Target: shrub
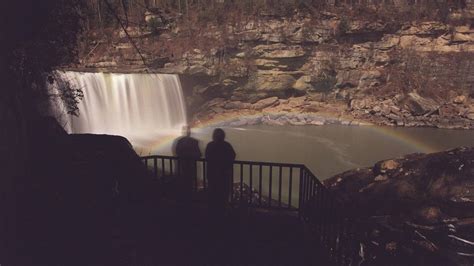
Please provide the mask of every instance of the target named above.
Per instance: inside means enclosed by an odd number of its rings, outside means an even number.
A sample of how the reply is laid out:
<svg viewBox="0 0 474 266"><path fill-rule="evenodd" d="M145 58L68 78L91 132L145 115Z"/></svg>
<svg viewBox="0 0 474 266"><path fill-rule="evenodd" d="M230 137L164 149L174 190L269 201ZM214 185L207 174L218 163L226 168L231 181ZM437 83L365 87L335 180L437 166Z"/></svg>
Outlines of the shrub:
<svg viewBox="0 0 474 266"><path fill-rule="evenodd" d="M336 82L336 77L334 76L323 73L324 74L319 77L318 77L316 81L312 83L314 90L318 92L323 92L327 93L333 90L335 86Z"/></svg>
<svg viewBox="0 0 474 266"><path fill-rule="evenodd" d="M343 16L340 21L337 28L337 35L342 36L340 35L344 35L350 30L350 26L349 22L346 17Z"/></svg>

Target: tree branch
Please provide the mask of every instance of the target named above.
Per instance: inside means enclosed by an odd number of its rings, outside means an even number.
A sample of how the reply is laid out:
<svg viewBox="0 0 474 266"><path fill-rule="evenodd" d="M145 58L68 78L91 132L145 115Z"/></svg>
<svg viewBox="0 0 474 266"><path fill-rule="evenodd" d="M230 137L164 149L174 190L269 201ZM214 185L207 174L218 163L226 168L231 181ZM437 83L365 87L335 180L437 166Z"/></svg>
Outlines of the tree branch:
<svg viewBox="0 0 474 266"><path fill-rule="evenodd" d="M111 5L108 1L109 0L104 0L104 1L107 6L109 10L114 16L117 21L120 25L126 36L132 45L139 55L143 63L146 68L146 72L150 72L148 71L148 67L146 61L146 60L135 43L130 36L123 23Z"/></svg>

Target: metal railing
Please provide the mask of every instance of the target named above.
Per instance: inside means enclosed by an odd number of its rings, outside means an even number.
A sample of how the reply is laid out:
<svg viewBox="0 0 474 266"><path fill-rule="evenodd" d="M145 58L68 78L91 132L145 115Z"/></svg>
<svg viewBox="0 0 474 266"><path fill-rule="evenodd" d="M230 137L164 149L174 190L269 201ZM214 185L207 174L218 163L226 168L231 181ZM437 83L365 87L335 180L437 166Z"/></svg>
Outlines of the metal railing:
<svg viewBox="0 0 474 266"><path fill-rule="evenodd" d="M301 178L301 191L299 215L309 230L313 238L322 248L326 250L331 260L337 265L358 265L360 244L365 235L365 230L353 215L352 207L342 201L336 194L325 187L308 168L304 167Z"/></svg>
<svg viewBox="0 0 474 266"><path fill-rule="evenodd" d="M295 164L279 163L244 161L234 161L232 178L233 187L231 195L231 202L237 204L244 204L251 207L278 209L285 209L294 211L298 211L300 207L299 196L300 177L305 165ZM181 161L178 157L155 155L140 158L158 181L166 183L168 179L181 175L181 170L180 165ZM207 190L207 163L205 159L196 159L196 174L194 180L194 191Z"/></svg>
<svg viewBox="0 0 474 266"><path fill-rule="evenodd" d="M351 217L346 206L334 192L328 190L306 166L298 164L244 161L234 161L233 167L231 203L250 207L285 210L297 212L300 218L304 223L310 233L312 240L325 250L335 264L340 265L355 265L358 259L360 240L364 235L355 218ZM140 157L147 167L160 182L165 182L181 174L179 166L182 160L177 157L169 156L153 155L153 156ZM194 191L207 190L207 163L205 159L199 159L195 162L196 173L194 183Z"/></svg>

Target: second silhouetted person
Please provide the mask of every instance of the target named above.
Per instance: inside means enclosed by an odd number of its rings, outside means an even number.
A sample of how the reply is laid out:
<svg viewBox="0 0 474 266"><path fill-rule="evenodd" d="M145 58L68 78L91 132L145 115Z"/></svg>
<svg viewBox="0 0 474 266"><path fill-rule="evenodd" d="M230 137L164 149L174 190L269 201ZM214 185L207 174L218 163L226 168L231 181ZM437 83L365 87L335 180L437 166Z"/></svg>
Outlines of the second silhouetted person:
<svg viewBox="0 0 474 266"><path fill-rule="evenodd" d="M233 163L236 156L235 152L231 144L225 141L225 133L222 129L218 128L213 131L213 140L206 146L205 156L208 164L207 168L208 170L209 204L214 213L219 215L223 214L227 205L232 188Z"/></svg>

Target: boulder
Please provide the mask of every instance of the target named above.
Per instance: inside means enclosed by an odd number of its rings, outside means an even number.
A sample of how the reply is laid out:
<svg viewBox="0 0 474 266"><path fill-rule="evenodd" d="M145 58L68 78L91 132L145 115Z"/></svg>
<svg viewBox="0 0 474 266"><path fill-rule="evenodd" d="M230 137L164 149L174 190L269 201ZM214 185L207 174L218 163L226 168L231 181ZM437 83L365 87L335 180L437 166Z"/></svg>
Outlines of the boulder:
<svg viewBox="0 0 474 266"><path fill-rule="evenodd" d="M246 103L239 101L231 101L233 102L229 102L224 105L224 109L247 109L251 108L252 105L250 103Z"/></svg>
<svg viewBox="0 0 474 266"><path fill-rule="evenodd" d="M308 105L305 105L304 108L304 112L306 112L313 113L318 112L322 109L320 104L317 102L312 102Z"/></svg>
<svg viewBox="0 0 474 266"><path fill-rule="evenodd" d="M439 109L439 105L436 101L421 96L416 92L412 92L407 95L407 97L405 100L405 105L408 110L414 115L418 116L420 115L424 115L428 113Z"/></svg>
<svg viewBox="0 0 474 266"><path fill-rule="evenodd" d="M313 120L309 122L310 125L321 126L325 125L325 121L323 120Z"/></svg>
<svg viewBox="0 0 474 266"><path fill-rule="evenodd" d="M186 69L185 74L186 74L194 76L213 76L216 74L213 70L201 65L192 65Z"/></svg>
<svg viewBox="0 0 474 266"><path fill-rule="evenodd" d="M301 106L305 105L306 101L306 97L302 96L303 97L298 97L290 98L288 105L293 108L301 107Z"/></svg>
<svg viewBox="0 0 474 266"><path fill-rule="evenodd" d="M299 91L305 91L313 89L313 87L311 84L311 76L302 76L293 84L292 88Z"/></svg>
<svg viewBox="0 0 474 266"><path fill-rule="evenodd" d="M461 96L458 96L453 99L453 103L458 104L464 104L466 102L467 98L467 97L463 95L459 95Z"/></svg>
<svg viewBox="0 0 474 266"><path fill-rule="evenodd" d="M439 115L443 117L453 117L458 116L460 111L458 105L454 104L446 104L439 107Z"/></svg>
<svg viewBox="0 0 474 266"><path fill-rule="evenodd" d="M364 98L362 99L352 99L350 103L350 107L352 110L356 110L367 109L371 108L374 104L373 100L368 98Z"/></svg>
<svg viewBox="0 0 474 266"><path fill-rule="evenodd" d="M269 93L264 92L256 93L251 93L249 92L247 99L248 102L252 104L256 103L257 102L262 99L268 98L269 97ZM271 92L270 94L272 94Z"/></svg>
<svg viewBox="0 0 474 266"><path fill-rule="evenodd" d="M384 174L391 171L396 170L400 165L400 163L395 160L388 160L380 162L379 162L373 167L374 174Z"/></svg>
<svg viewBox="0 0 474 266"><path fill-rule="evenodd" d="M252 107L254 109L259 110L275 105L275 104L278 105L279 103L278 97L268 97L270 98L263 99L253 104Z"/></svg>
<svg viewBox="0 0 474 266"><path fill-rule="evenodd" d="M307 91L308 97L309 100L319 102L324 102L326 98L327 94L323 92L321 92Z"/></svg>
<svg viewBox="0 0 474 266"><path fill-rule="evenodd" d="M474 106L470 106L468 110L466 112L465 117L471 120L474 120Z"/></svg>

